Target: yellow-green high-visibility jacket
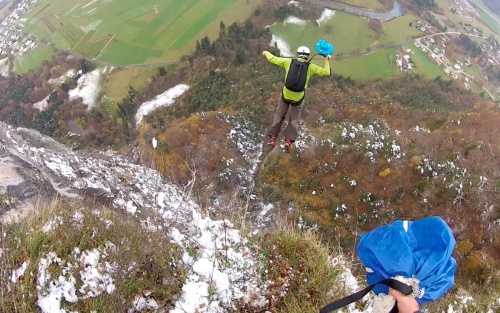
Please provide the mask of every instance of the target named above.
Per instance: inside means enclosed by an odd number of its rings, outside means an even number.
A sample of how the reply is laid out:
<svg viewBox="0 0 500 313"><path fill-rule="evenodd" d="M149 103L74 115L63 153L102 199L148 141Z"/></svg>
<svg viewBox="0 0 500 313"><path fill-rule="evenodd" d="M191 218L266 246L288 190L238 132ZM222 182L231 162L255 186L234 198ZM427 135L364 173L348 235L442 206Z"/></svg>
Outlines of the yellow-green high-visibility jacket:
<svg viewBox="0 0 500 313"><path fill-rule="evenodd" d="M310 78L315 75L322 76L326 76L330 75L330 66L329 61L325 59L323 67L311 63L308 68L308 71L306 80L305 89L307 89ZM285 82L287 77L291 62L292 62L292 58L288 58L276 57L271 53L266 51L265 55L268 61L281 67L285 69ZM304 97L305 91L299 92L295 92L290 90L284 86L283 89L283 97L287 100L294 102L298 102ZM296 58L302 62L306 62L307 60L300 58Z"/></svg>

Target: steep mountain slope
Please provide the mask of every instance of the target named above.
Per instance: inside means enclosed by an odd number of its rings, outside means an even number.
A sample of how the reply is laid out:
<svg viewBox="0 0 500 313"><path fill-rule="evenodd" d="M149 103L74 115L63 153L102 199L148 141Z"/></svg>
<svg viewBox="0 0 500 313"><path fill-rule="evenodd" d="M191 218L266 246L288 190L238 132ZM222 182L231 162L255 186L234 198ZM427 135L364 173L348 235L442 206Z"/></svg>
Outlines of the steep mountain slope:
<svg viewBox="0 0 500 313"><path fill-rule="evenodd" d="M86 221L86 199L94 199L97 213L110 228L120 224L115 213L110 213L104 208L98 209L98 203L108 204L133 216L147 232L167 232L171 247L165 246L165 253L185 248L184 254L176 255L183 260L169 260L181 268L173 270L183 276L186 282L178 281L183 286L178 295L169 295L177 299L172 312L193 312L198 307L198 312L224 312L239 305L259 308L267 306L266 295L271 294L270 285L259 272L262 265L257 259L250 242L239 233L228 220L214 221L203 214L199 206L176 186L166 183L156 170L131 163L126 158L108 153L93 156L73 152L64 146L33 130L21 128L15 129L0 122L1 156L2 215L2 223L6 228L6 237L2 237L3 247L1 251L9 257L23 252L6 249L13 233L7 225L16 221L26 219L26 215L39 215L37 202L52 198L57 193L64 197L77 199L82 204L78 210L72 209L72 205L66 204L68 212L56 210L55 216L46 221L43 232L54 235L54 239L82 241L65 234L60 225L77 222L74 227L79 228L78 221ZM111 294L121 285L119 275L120 260L99 269L98 263L86 260L103 257L113 260L113 252L122 248L112 247L114 234L103 238L106 242L106 249L99 245L98 227L94 225L95 248L69 255L58 255L52 251L44 255L31 255L23 257L24 262L19 263L20 269L13 269L12 284L16 283L25 275L26 267L35 270L38 257L38 306L45 312L55 312L64 302L75 303L104 294ZM157 291L152 290L142 301L140 293L131 306L140 311L157 307L154 299ZM84 264L88 274L80 278L84 283L80 288L70 272L76 274L77 267L61 263L61 259L73 259ZM49 267L57 264L64 268L57 282L50 279L50 274L43 272ZM36 217L28 227L38 233ZM95 267L101 275L92 274L90 269ZM154 307L136 304L145 301ZM215 294L209 296L211 288L215 288ZM104 215L112 219L106 223ZM89 288L88 295L83 291ZM135 222L129 222L132 228Z"/></svg>

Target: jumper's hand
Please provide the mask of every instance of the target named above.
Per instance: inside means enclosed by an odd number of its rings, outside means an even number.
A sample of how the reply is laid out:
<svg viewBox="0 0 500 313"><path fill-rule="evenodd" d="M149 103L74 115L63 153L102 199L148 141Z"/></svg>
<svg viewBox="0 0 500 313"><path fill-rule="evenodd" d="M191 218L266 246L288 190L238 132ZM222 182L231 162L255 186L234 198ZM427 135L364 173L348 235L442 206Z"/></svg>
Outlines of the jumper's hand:
<svg viewBox="0 0 500 313"><path fill-rule="evenodd" d="M331 59L331 55L327 55L322 57L326 60L330 60Z"/></svg>
<svg viewBox="0 0 500 313"><path fill-rule="evenodd" d="M265 49L262 53L262 55L264 55L265 56L267 51Z"/></svg>
<svg viewBox="0 0 500 313"><path fill-rule="evenodd" d="M396 299L399 312L402 313L413 313L418 311L419 309L419 305L415 298L411 295L406 296L400 292L394 289L390 288L389 290L389 294L393 296Z"/></svg>

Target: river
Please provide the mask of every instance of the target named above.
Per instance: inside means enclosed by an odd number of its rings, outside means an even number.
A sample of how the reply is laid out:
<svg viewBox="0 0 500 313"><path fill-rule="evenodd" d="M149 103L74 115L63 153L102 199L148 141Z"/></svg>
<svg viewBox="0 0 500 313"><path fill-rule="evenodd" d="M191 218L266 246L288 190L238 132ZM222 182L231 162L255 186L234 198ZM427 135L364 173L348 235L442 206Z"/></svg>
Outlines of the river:
<svg viewBox="0 0 500 313"><path fill-rule="evenodd" d="M393 0L393 8L389 11L384 12L376 11L364 10L359 8L346 5L338 3L334 3L327 0L309 0L322 5L326 8L334 10L341 11L348 13L366 17L377 19L381 19L388 20L401 16L403 12L401 5L398 0Z"/></svg>

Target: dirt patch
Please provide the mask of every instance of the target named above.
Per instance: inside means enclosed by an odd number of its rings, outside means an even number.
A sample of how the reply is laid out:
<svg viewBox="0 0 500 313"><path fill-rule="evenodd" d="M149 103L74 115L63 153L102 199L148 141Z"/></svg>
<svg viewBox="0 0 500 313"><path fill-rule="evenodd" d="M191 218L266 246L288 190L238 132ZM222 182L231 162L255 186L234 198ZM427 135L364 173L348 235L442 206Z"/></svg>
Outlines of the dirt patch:
<svg viewBox="0 0 500 313"><path fill-rule="evenodd" d="M55 32L57 30L48 18L49 17L44 17L43 16L42 21L47 27L51 33Z"/></svg>

